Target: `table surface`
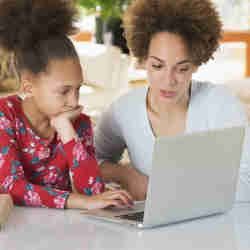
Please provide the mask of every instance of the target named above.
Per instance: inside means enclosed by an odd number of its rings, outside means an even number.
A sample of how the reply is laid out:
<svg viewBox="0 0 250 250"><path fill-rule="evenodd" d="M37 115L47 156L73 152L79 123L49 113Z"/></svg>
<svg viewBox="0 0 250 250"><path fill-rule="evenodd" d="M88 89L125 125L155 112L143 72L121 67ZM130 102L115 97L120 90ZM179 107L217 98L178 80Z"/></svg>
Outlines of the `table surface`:
<svg viewBox="0 0 250 250"><path fill-rule="evenodd" d="M57 250L80 250L84 249L95 250L99 249L116 250L162 249L209 250L250 250L250 204L237 204L231 211L226 214L208 217L152 229L141 230L115 224L87 218L82 215L79 210L62 210L39 208L35 208L15 207L4 229L0 234L0 250L30 250L50 249Z"/></svg>

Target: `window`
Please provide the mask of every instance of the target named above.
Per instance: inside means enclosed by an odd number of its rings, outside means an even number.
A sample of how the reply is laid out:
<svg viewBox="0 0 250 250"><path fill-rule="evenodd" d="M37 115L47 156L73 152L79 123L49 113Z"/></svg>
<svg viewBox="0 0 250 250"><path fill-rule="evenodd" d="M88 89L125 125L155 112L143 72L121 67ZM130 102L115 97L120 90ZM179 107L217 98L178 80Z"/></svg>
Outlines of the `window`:
<svg viewBox="0 0 250 250"><path fill-rule="evenodd" d="M224 29L232 29L243 30L250 29L250 1L248 0L211 0L216 4L221 15L224 26Z"/></svg>

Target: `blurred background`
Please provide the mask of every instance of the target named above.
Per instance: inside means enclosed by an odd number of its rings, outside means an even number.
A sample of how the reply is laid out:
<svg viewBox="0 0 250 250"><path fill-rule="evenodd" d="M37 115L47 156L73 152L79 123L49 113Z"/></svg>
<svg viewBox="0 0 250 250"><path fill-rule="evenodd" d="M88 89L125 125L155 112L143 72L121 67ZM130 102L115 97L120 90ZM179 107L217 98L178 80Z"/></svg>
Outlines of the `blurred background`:
<svg viewBox="0 0 250 250"><path fill-rule="evenodd" d="M130 53L123 35L123 30L121 17L124 11L133 0L71 0L73 4L79 8L80 16L79 21L75 24L77 31L71 38L78 52L83 70L86 86L81 89L80 101L86 108L85 110L93 117L97 117L110 103L130 89L140 85L148 85L146 71L139 65ZM196 80L208 81L218 84L224 84L230 87L245 105L246 111L250 110L250 0L212 0L216 5L222 17L224 34L221 42L221 46L215 54L214 60L210 60L207 64L202 66L194 76ZM17 91L17 84L14 72L8 70L9 65L5 63L1 64L0 84L0 94L3 96L12 91ZM5 62L6 56L0 49L0 58L2 62Z"/></svg>

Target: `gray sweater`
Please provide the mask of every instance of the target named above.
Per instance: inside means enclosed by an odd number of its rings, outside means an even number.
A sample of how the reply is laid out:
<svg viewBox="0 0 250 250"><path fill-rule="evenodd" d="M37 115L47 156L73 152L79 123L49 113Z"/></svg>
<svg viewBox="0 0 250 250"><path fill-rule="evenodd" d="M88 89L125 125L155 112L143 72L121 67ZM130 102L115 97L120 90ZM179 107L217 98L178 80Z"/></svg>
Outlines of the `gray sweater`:
<svg viewBox="0 0 250 250"><path fill-rule="evenodd" d="M105 161L117 163L121 158L125 148L127 148L132 166L140 170L144 174L149 175L151 167L153 148L155 139L148 117L146 103L148 88L143 86L135 88L112 104L99 120L95 129L95 139L96 153L99 164ZM212 130L218 128L222 128L242 125L247 126L247 119L243 107L231 93L231 92L222 86L208 83L193 81L191 87L191 95L186 124L185 133L191 133L197 131ZM250 201L250 140L249 127L246 131L245 143L240 168L240 174L236 199L239 201Z"/></svg>

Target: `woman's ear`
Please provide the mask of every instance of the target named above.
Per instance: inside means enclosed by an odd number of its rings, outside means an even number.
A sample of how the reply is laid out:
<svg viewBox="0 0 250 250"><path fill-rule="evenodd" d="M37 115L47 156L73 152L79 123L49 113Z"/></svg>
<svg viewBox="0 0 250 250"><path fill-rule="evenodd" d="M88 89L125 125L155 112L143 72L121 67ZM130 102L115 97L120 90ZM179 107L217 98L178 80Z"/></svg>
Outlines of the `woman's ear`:
<svg viewBox="0 0 250 250"><path fill-rule="evenodd" d="M199 67L199 66L194 65L193 68L193 73L196 73L198 71Z"/></svg>
<svg viewBox="0 0 250 250"><path fill-rule="evenodd" d="M147 59L143 59L143 61L142 61L139 63L138 61L137 66L138 69L142 69L146 70L147 66Z"/></svg>

